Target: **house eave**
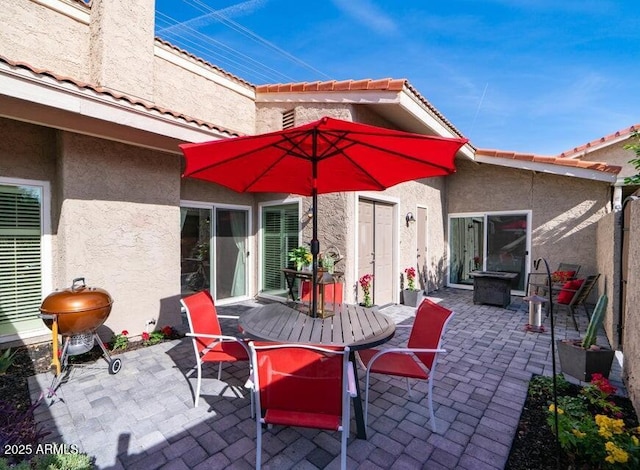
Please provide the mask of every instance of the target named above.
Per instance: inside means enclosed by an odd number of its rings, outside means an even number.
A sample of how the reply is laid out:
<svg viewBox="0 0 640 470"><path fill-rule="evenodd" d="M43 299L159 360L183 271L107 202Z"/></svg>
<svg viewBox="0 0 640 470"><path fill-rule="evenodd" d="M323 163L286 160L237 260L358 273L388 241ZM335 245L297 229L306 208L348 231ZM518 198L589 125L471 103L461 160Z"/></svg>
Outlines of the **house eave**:
<svg viewBox="0 0 640 470"><path fill-rule="evenodd" d="M37 74L30 70L12 66L4 62L0 62L0 116L40 125L83 134L180 155L181 153L177 145L182 142L198 142L230 136L224 133L195 122L189 122L181 117L146 108L139 104L134 104L107 94L100 93L90 88L82 88L71 82L59 81L50 76Z"/></svg>
<svg viewBox="0 0 640 470"><path fill-rule="evenodd" d="M256 93L256 103L303 103L364 105L369 106L378 114L405 131L451 138L459 138L460 136L444 123L411 94L405 89L401 91L387 90L366 90L282 92ZM474 160L474 150L470 144L465 144L458 153L471 160Z"/></svg>
<svg viewBox="0 0 640 470"><path fill-rule="evenodd" d="M550 174L573 177L615 184L617 178L617 174L594 170L569 166L554 164L550 164L521 160L508 159L496 157L488 157L476 155L475 162L518 169Z"/></svg>

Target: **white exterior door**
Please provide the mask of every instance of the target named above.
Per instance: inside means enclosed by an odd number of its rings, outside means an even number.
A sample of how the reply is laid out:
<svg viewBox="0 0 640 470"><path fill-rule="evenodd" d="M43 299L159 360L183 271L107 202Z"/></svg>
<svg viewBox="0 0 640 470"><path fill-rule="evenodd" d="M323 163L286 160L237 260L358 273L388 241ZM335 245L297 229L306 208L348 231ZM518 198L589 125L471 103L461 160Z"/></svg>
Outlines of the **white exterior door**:
<svg viewBox="0 0 640 470"><path fill-rule="evenodd" d="M398 285L394 281L394 254L393 205L366 199L359 199L359 219L358 269L358 279L365 274L374 274L373 283L371 291L372 301L377 305L384 305L393 302L394 286ZM358 283L358 298L360 302L363 296L361 288Z"/></svg>
<svg viewBox="0 0 640 470"><path fill-rule="evenodd" d="M416 233L417 245L416 262L418 287L425 290L426 293L433 287L429 285L429 274L427 242L427 209L423 207L417 207L416 226Z"/></svg>

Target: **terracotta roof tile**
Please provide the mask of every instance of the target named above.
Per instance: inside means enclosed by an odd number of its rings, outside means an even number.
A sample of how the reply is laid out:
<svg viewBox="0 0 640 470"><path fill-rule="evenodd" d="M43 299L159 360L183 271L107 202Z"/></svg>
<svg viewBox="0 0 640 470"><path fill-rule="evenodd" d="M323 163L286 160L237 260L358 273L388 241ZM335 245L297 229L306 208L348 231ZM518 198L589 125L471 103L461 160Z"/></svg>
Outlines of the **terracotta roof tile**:
<svg viewBox="0 0 640 470"><path fill-rule="evenodd" d="M226 77L232 80L247 86L254 89L254 85L239 77L230 73L219 67L203 59L192 54L187 51L176 46L156 36L155 41L160 43L169 48L173 49L181 54L185 55L194 60L212 69Z"/></svg>
<svg viewBox="0 0 640 470"><path fill-rule="evenodd" d="M235 131L224 128L205 121L188 116L173 110L158 106L153 103L107 88L101 86L83 82L67 76L60 75L48 70L36 67L24 62L14 61L0 55L0 62L3 62L14 68L27 70L37 75L50 77L61 83L69 83L81 89L90 90L99 94L112 97L116 100L125 102L131 105L142 107L149 111L154 111L165 115L169 115L177 119L180 119L188 123L192 123L231 136L237 136L242 135Z"/></svg>
<svg viewBox="0 0 640 470"><path fill-rule="evenodd" d="M550 164L561 166L593 170L607 173L618 174L622 169L620 166L612 165L602 162L597 162L585 161L578 159L572 159L561 157L546 156L490 149L476 149L476 156L518 160L521 161L529 161L537 163Z"/></svg>
<svg viewBox="0 0 640 470"><path fill-rule="evenodd" d="M314 92L318 91L329 92L366 91L401 91L406 88L410 92L447 126L460 137L465 136L424 97L405 79L383 78L385 79L375 79L345 80L339 81L335 80L310 82L300 82L281 84L273 84L257 85L255 88L257 94L276 93L286 93L291 92L295 93Z"/></svg>
<svg viewBox="0 0 640 470"><path fill-rule="evenodd" d="M558 157L567 158L577 158L590 149L601 146L618 138L627 136L636 131L640 131L640 124L636 124L608 135L561 153Z"/></svg>

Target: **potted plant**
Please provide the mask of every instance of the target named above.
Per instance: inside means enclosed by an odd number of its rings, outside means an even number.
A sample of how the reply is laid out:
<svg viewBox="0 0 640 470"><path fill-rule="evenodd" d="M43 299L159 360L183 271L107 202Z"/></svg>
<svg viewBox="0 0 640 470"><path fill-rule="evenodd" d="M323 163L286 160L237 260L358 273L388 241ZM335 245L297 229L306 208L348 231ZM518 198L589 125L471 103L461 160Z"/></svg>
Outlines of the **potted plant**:
<svg viewBox="0 0 640 470"><path fill-rule="evenodd" d="M409 267L404 270L406 277L407 284L407 288L402 290L403 298L403 303L408 306L417 307L419 300L422 296L422 292L418 290L415 286L415 282L416 274L415 268Z"/></svg>
<svg viewBox="0 0 640 470"><path fill-rule="evenodd" d="M592 314L585 336L582 340L576 340L566 339L557 341L558 353L561 371L566 374L571 376L584 382L590 382L593 374L600 374L604 377L608 377L615 354L615 352L609 348L601 346L595 344L597 332L603 321L608 299L606 295L601 295Z"/></svg>
<svg viewBox="0 0 640 470"><path fill-rule="evenodd" d="M363 291L363 302L360 304L366 307L370 307L373 305L371 297L370 290L373 279L373 274L365 274L359 279L359 283Z"/></svg>
<svg viewBox="0 0 640 470"><path fill-rule="evenodd" d="M305 246L300 246L293 249L289 252L289 260L294 262L297 270L300 271L307 267L312 263L313 257L309 249Z"/></svg>

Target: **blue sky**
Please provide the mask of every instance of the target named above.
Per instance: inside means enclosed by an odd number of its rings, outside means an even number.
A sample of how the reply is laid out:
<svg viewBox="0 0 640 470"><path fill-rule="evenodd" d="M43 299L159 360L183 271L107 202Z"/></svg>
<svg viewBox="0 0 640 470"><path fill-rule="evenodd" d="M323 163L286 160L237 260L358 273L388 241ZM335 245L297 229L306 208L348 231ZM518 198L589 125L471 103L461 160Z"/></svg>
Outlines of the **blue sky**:
<svg viewBox="0 0 640 470"><path fill-rule="evenodd" d="M406 78L477 147L554 155L640 122L638 85L640 74L640 20L636 3L630 0L463 0L441 1L343 0L307 1L277 0L156 0L156 35L254 84L340 79Z"/></svg>

